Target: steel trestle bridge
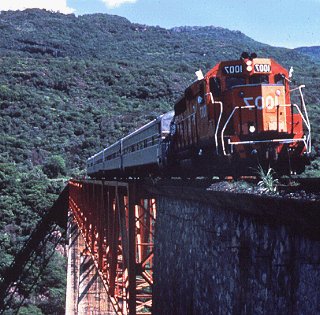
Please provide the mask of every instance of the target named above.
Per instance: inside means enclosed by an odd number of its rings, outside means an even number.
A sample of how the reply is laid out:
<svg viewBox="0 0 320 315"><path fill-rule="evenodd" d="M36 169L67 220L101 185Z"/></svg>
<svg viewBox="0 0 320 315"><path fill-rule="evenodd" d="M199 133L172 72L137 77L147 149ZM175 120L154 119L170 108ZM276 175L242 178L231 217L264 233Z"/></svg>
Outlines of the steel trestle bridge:
<svg viewBox="0 0 320 315"><path fill-rule="evenodd" d="M86 247L92 258L100 276L116 314L151 314L152 304L153 270L153 256L154 228L156 216L156 208L155 199L141 192L135 182L125 182L94 180L87 180L77 181L72 179L69 183L69 209L84 239Z"/></svg>

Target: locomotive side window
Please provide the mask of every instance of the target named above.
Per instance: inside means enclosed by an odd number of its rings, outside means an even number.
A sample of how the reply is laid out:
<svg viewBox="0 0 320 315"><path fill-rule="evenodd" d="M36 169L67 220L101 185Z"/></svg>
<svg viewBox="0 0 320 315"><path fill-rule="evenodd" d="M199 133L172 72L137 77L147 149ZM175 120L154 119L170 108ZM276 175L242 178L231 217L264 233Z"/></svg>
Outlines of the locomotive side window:
<svg viewBox="0 0 320 315"><path fill-rule="evenodd" d="M245 85L245 78L241 77L227 77L226 80L226 85L227 89L231 89L234 86L241 85Z"/></svg>
<svg viewBox="0 0 320 315"><path fill-rule="evenodd" d="M284 80L284 75L280 73L279 73L274 76L274 80L275 84L280 84L285 85L285 80L284 82L285 78Z"/></svg>
<svg viewBox="0 0 320 315"><path fill-rule="evenodd" d="M213 96L217 97L221 96L221 83L219 78L215 77L211 77L209 81L210 88L211 94L212 92Z"/></svg>
<svg viewBox="0 0 320 315"><path fill-rule="evenodd" d="M266 83L267 85L269 82L269 76L267 75L254 75L249 78L249 83L252 84Z"/></svg>

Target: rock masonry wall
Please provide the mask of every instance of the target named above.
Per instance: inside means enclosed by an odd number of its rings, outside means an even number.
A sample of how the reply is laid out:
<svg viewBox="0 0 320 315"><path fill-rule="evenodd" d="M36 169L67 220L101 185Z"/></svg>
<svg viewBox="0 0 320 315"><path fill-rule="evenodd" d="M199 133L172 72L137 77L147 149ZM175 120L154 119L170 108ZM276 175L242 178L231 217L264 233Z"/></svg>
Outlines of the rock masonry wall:
<svg viewBox="0 0 320 315"><path fill-rule="evenodd" d="M232 211L210 203L186 200L158 195L155 246L153 314L177 315L242 314L291 314L320 314L320 238L307 237L294 226L279 223L271 217L265 218L251 214Z"/></svg>

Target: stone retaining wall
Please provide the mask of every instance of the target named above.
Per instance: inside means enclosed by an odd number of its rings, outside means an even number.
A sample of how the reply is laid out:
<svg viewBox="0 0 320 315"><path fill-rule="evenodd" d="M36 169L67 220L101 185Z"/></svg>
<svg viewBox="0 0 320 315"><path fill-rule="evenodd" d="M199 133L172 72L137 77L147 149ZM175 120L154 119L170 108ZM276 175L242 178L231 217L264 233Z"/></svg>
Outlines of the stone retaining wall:
<svg viewBox="0 0 320 315"><path fill-rule="evenodd" d="M230 207L230 199L227 204L195 200L187 200L180 195L174 197L162 195L157 196L157 212L155 246L154 287L153 314L175 315L244 314L291 314L320 314L320 230L309 235L305 232L306 228L299 230L299 219L293 224L288 217L288 223L277 220L277 214L284 211L283 201L269 205L273 207L265 218L261 213L261 208L269 206L256 202L257 216L253 209L247 210L245 201L241 206L241 198L237 199L239 204ZM307 223L304 217L305 227Z"/></svg>

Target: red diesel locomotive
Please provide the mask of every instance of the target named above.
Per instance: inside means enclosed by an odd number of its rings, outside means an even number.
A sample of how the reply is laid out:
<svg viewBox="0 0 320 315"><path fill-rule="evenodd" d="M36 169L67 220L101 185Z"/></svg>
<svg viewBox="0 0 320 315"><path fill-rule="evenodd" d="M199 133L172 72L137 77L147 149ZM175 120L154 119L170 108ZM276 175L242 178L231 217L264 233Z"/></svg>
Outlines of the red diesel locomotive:
<svg viewBox="0 0 320 315"><path fill-rule="evenodd" d="M107 178L140 177L148 174L185 177L204 176L217 176L222 177L230 175L235 177L252 174L257 166L272 167L280 174L301 173L308 162L307 156L311 151L311 128L302 91L303 85L293 89L289 86L291 73L270 58L257 58L256 54L243 53L238 60L220 62L203 76L201 71L196 72L198 79L186 89L183 96L176 103L173 111L162 115L89 158L87 162L87 172L90 176ZM299 105L294 103L294 93L298 95Z"/></svg>
<svg viewBox="0 0 320 315"><path fill-rule="evenodd" d="M284 174L299 173L303 171L308 160L307 155L311 150L310 124L302 92L303 85L290 90L289 84L291 75L286 69L270 58L257 58L256 54L243 53L239 60L220 62L203 76L200 70L197 74L198 80L186 89L184 96L174 105L175 113L171 128L169 156L169 161L192 171L196 174L235 175L244 175L252 173L252 169L258 165L274 168L278 172ZM295 91L299 94L300 104L294 104L291 100L291 94Z"/></svg>

